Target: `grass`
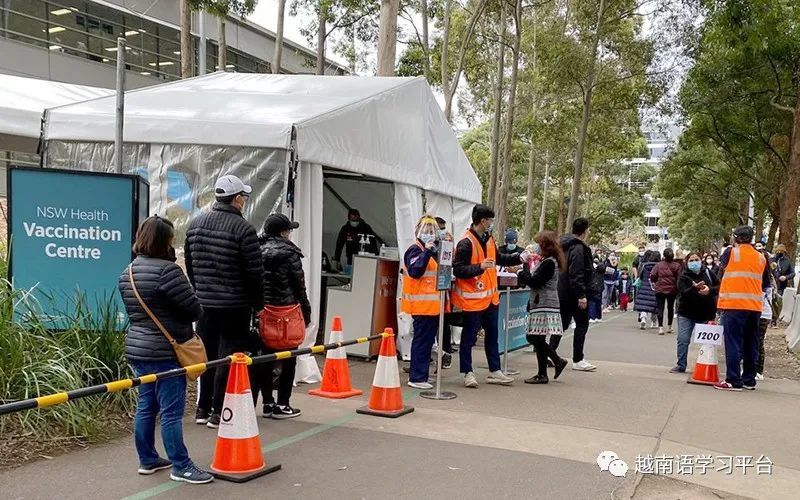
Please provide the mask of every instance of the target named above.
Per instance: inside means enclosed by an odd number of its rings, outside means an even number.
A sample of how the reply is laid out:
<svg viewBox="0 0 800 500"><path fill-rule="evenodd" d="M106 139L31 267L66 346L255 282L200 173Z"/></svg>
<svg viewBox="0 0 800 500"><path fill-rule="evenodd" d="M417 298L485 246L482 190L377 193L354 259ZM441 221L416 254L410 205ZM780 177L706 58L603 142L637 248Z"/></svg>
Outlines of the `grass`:
<svg viewBox="0 0 800 500"><path fill-rule="evenodd" d="M124 330L118 325L117 310L113 301L109 300L98 307L99 315L91 315L85 301L80 299L71 301L70 310L63 313L64 327L56 331L50 329L35 313L36 305L29 291L12 289L8 281L6 260L0 251L0 403L10 402L102 383L130 376L124 355ZM129 415L135 406L135 390L91 397L39 410L26 411L0 417L0 434L14 447L31 445L34 449L50 442L58 447L103 441L119 434L121 427L128 427L130 420ZM24 315L15 315L15 311L25 311Z"/></svg>

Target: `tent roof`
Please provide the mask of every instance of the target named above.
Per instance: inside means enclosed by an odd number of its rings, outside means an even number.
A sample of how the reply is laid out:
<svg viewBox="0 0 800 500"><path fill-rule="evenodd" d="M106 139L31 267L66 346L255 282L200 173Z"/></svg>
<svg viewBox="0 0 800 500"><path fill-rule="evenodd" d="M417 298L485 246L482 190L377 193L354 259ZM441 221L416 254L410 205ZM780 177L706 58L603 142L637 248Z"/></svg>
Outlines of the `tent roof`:
<svg viewBox="0 0 800 500"><path fill-rule="evenodd" d="M4 139L4 148L20 151L34 140L34 148L40 137L42 112L48 108L109 95L114 91L105 89L23 77L0 74L0 134Z"/></svg>
<svg viewBox="0 0 800 500"><path fill-rule="evenodd" d="M200 144L287 149L291 146L292 128L296 129L297 159L416 186L470 201L479 202L481 193L480 183L424 78L336 77L308 75L243 74L219 72L204 76L132 91L126 95L124 142L172 144ZM111 96L48 110L45 140L113 142L115 98Z"/></svg>

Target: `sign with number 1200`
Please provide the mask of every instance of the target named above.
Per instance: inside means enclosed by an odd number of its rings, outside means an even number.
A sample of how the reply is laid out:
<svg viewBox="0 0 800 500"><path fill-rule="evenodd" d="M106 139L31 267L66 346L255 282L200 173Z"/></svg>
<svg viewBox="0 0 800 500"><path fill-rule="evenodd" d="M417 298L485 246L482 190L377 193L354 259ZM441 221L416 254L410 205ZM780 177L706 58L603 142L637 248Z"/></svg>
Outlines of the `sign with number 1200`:
<svg viewBox="0 0 800 500"><path fill-rule="evenodd" d="M693 331L693 342L699 344L722 345L723 341L723 325L701 324L697 323Z"/></svg>

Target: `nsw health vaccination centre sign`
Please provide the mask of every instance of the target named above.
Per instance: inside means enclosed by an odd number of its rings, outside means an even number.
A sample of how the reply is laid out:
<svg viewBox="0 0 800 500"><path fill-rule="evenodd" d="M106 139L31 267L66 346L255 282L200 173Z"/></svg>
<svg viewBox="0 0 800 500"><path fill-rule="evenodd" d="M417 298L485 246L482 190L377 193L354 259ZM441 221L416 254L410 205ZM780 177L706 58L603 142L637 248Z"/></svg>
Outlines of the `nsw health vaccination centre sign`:
<svg viewBox="0 0 800 500"><path fill-rule="evenodd" d="M73 315L79 302L98 320L110 303L118 313L123 312L117 291L117 279L132 258L132 245L140 219L147 216L150 186L139 176L67 170L13 167L8 172L8 190L10 262L9 273L15 290L32 290L25 302L17 306L17 315L36 313L49 327L58 328L62 320Z"/></svg>

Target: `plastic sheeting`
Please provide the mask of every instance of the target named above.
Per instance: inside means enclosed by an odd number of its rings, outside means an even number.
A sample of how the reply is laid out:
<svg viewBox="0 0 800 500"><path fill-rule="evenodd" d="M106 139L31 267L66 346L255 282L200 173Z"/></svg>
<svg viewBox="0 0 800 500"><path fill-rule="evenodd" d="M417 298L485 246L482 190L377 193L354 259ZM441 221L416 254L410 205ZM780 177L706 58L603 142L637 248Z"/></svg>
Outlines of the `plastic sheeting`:
<svg viewBox="0 0 800 500"><path fill-rule="evenodd" d="M301 225L292 235L292 239L303 251L302 263L305 274L307 291L312 308L312 320L306 331L306 337L300 347L308 347L315 344L320 323L319 308L321 296L322 248L322 226L323 180L322 167L317 164L300 163L295 186L294 213L286 213ZM298 356L295 382L314 383L321 381L321 374L315 357L311 355Z"/></svg>
<svg viewBox="0 0 800 500"><path fill-rule="evenodd" d="M214 180L224 174L235 174L253 187L253 193L245 209L244 215L260 231L267 216L271 213L280 209L285 185L286 162L287 152L283 150L254 148L184 145L138 144L126 143L123 148L123 168L126 173L137 173L149 181L151 214L158 214L167 217L175 224L177 244L182 247L189 221L201 211L210 207L214 201ZM113 144L51 141L47 146L44 167L110 172L114 171Z"/></svg>
<svg viewBox="0 0 800 500"><path fill-rule="evenodd" d="M780 321L788 324L792 321L796 306L797 298L797 289L792 287L787 287L784 291L782 298L782 306L780 315L778 319Z"/></svg>

